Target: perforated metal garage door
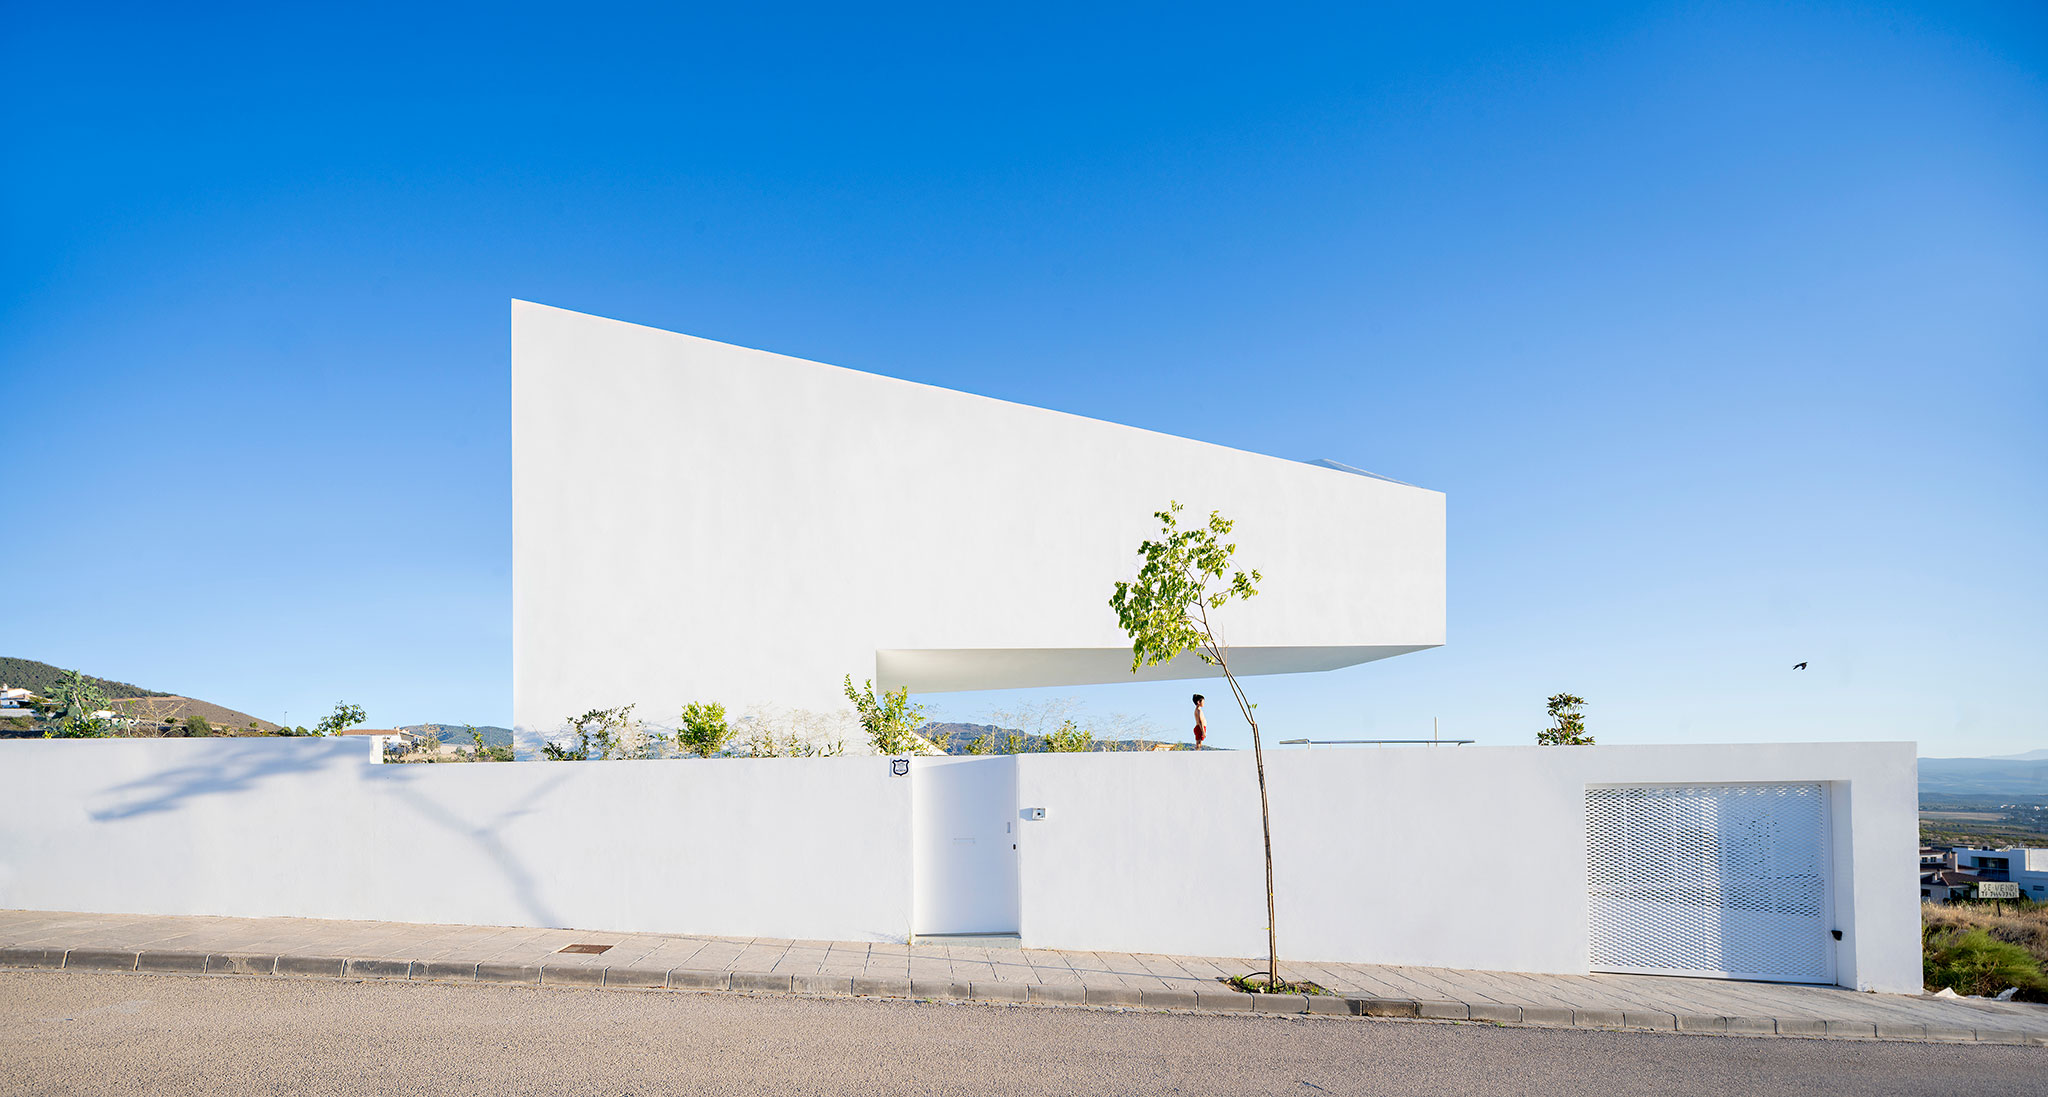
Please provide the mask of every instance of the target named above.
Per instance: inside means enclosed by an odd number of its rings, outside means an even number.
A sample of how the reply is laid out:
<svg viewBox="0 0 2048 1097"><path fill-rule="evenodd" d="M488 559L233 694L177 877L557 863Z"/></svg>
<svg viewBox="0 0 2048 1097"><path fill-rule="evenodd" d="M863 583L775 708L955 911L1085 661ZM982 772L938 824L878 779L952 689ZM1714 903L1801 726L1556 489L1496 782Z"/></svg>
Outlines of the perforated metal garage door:
<svg viewBox="0 0 2048 1097"><path fill-rule="evenodd" d="M1685 786L1593 787L1586 791L1590 965L1596 971L1713 976L1791 982L1834 981L1826 786L1810 782Z"/></svg>

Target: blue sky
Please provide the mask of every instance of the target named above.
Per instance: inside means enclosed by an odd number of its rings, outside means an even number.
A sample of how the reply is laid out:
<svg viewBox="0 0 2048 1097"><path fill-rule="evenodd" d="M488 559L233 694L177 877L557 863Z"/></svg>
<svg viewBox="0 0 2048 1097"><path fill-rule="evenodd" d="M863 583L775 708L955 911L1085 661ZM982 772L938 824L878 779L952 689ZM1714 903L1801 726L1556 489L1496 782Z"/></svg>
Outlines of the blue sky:
<svg viewBox="0 0 2048 1097"><path fill-rule="evenodd" d="M1290 457L1330 457L1449 494L1449 645L1368 667L1251 682L1264 722L1284 738L1451 736L1528 743L1550 692L1581 693L1601 742L1913 738L1934 756L2048 747L2048 12L2038 6L1710 4L1397 10L1256 8L768 9L271 8L45 5L12 9L0 31L0 378L9 406L0 451L11 521L0 547L0 650L307 724L341 697L365 704L374 723L510 722L507 300L517 297ZM1170 684L1061 691L1180 730L1187 689ZM971 720L1013 697L932 696L940 715Z"/></svg>

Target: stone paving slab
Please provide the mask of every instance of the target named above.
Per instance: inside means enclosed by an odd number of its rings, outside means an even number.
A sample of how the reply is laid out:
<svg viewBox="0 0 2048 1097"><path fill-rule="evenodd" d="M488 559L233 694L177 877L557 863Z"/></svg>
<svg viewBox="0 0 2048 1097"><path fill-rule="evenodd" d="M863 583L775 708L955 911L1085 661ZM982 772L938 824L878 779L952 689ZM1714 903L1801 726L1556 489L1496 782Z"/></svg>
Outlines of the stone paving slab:
<svg viewBox="0 0 2048 1097"><path fill-rule="evenodd" d="M1332 992L1321 996L1244 996L1217 982L1218 975L1262 969L1251 959L1017 949L920 941L911 945L277 918L155 916L0 910L0 967L219 976L228 974L823 995L870 995L1094 1007L1283 1013L1738 1035L2048 1045L2048 1005L1855 993L1841 988L1628 975L1547 975L1305 961L1289 968L1291 977L1312 979ZM571 944L609 945L599 954L562 953Z"/></svg>

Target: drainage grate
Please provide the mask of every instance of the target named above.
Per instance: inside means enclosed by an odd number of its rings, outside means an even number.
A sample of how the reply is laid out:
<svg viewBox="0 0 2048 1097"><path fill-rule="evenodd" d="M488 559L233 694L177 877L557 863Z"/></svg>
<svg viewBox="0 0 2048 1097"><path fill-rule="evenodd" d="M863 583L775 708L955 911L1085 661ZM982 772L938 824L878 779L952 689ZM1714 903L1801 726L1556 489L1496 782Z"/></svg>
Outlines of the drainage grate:
<svg viewBox="0 0 2048 1097"><path fill-rule="evenodd" d="M613 946L608 944L604 945L592 944L572 944L558 950L559 953L582 954L602 954Z"/></svg>

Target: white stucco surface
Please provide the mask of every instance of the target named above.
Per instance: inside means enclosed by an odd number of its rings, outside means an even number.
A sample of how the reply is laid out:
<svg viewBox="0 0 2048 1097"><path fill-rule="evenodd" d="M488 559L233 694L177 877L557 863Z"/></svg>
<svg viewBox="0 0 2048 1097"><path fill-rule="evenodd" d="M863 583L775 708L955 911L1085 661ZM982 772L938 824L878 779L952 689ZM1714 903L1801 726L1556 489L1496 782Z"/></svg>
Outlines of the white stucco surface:
<svg viewBox="0 0 2048 1097"><path fill-rule="evenodd" d="M1128 681L1129 645L1107 604L1114 582L1135 575L1137 543L1158 530L1152 513L1179 499L1193 523L1217 509L1235 520L1240 563L1265 573L1258 598L1225 614L1226 637L1244 674L1329 669L1444 643L1444 496L1390 481L516 301L512 313L515 723L525 747L583 710L638 702L642 717L667 722L689 700L842 710L842 676L920 692ZM1189 657L1145 677L1208 676L1210 668Z"/></svg>
<svg viewBox="0 0 2048 1097"><path fill-rule="evenodd" d="M872 941L904 940L919 895L934 918L972 921L940 929L983 929L1013 901L1023 943L1042 948L1245 957L1264 954L1263 877L1252 757L1243 752L1041 755L916 760L907 779L876 758L420 765L373 765L364 742L291 738L0 742L0 907L161 914L287 916ZM1269 755L1282 957L1548 973L1587 971L1585 787L1599 784L1819 781L1831 786L1838 982L1863 989L1915 993L1920 983L1915 762L1911 743L1636 747L1276 750ZM970 889L1014 872L1015 893L944 897L913 873L938 863ZM925 775L976 769L992 780L956 782L913 812L913 786ZM985 842L997 855L977 863L958 841ZM1005 820L1015 819L1016 854L1000 850Z"/></svg>
<svg viewBox="0 0 2048 1097"><path fill-rule="evenodd" d="M1585 789L1588 785L1816 781L1831 785L1838 982L1863 989L1915 994L1920 988L1918 899L1910 867L1917 847L1916 764L1911 743L1283 750L1269 752L1281 957L1527 972L1587 972ZM1019 858L1022 936L1033 947L1237 956L1264 955L1265 910L1256 781L1249 751L1157 754L1024 756L1017 763L1020 806L1047 808L1046 819L1022 825Z"/></svg>
<svg viewBox="0 0 2048 1097"><path fill-rule="evenodd" d="M881 941L904 940L909 928L909 783L877 758L421 765L373 765L361 739L251 738L0 742L0 907L137 913L277 916Z"/></svg>

